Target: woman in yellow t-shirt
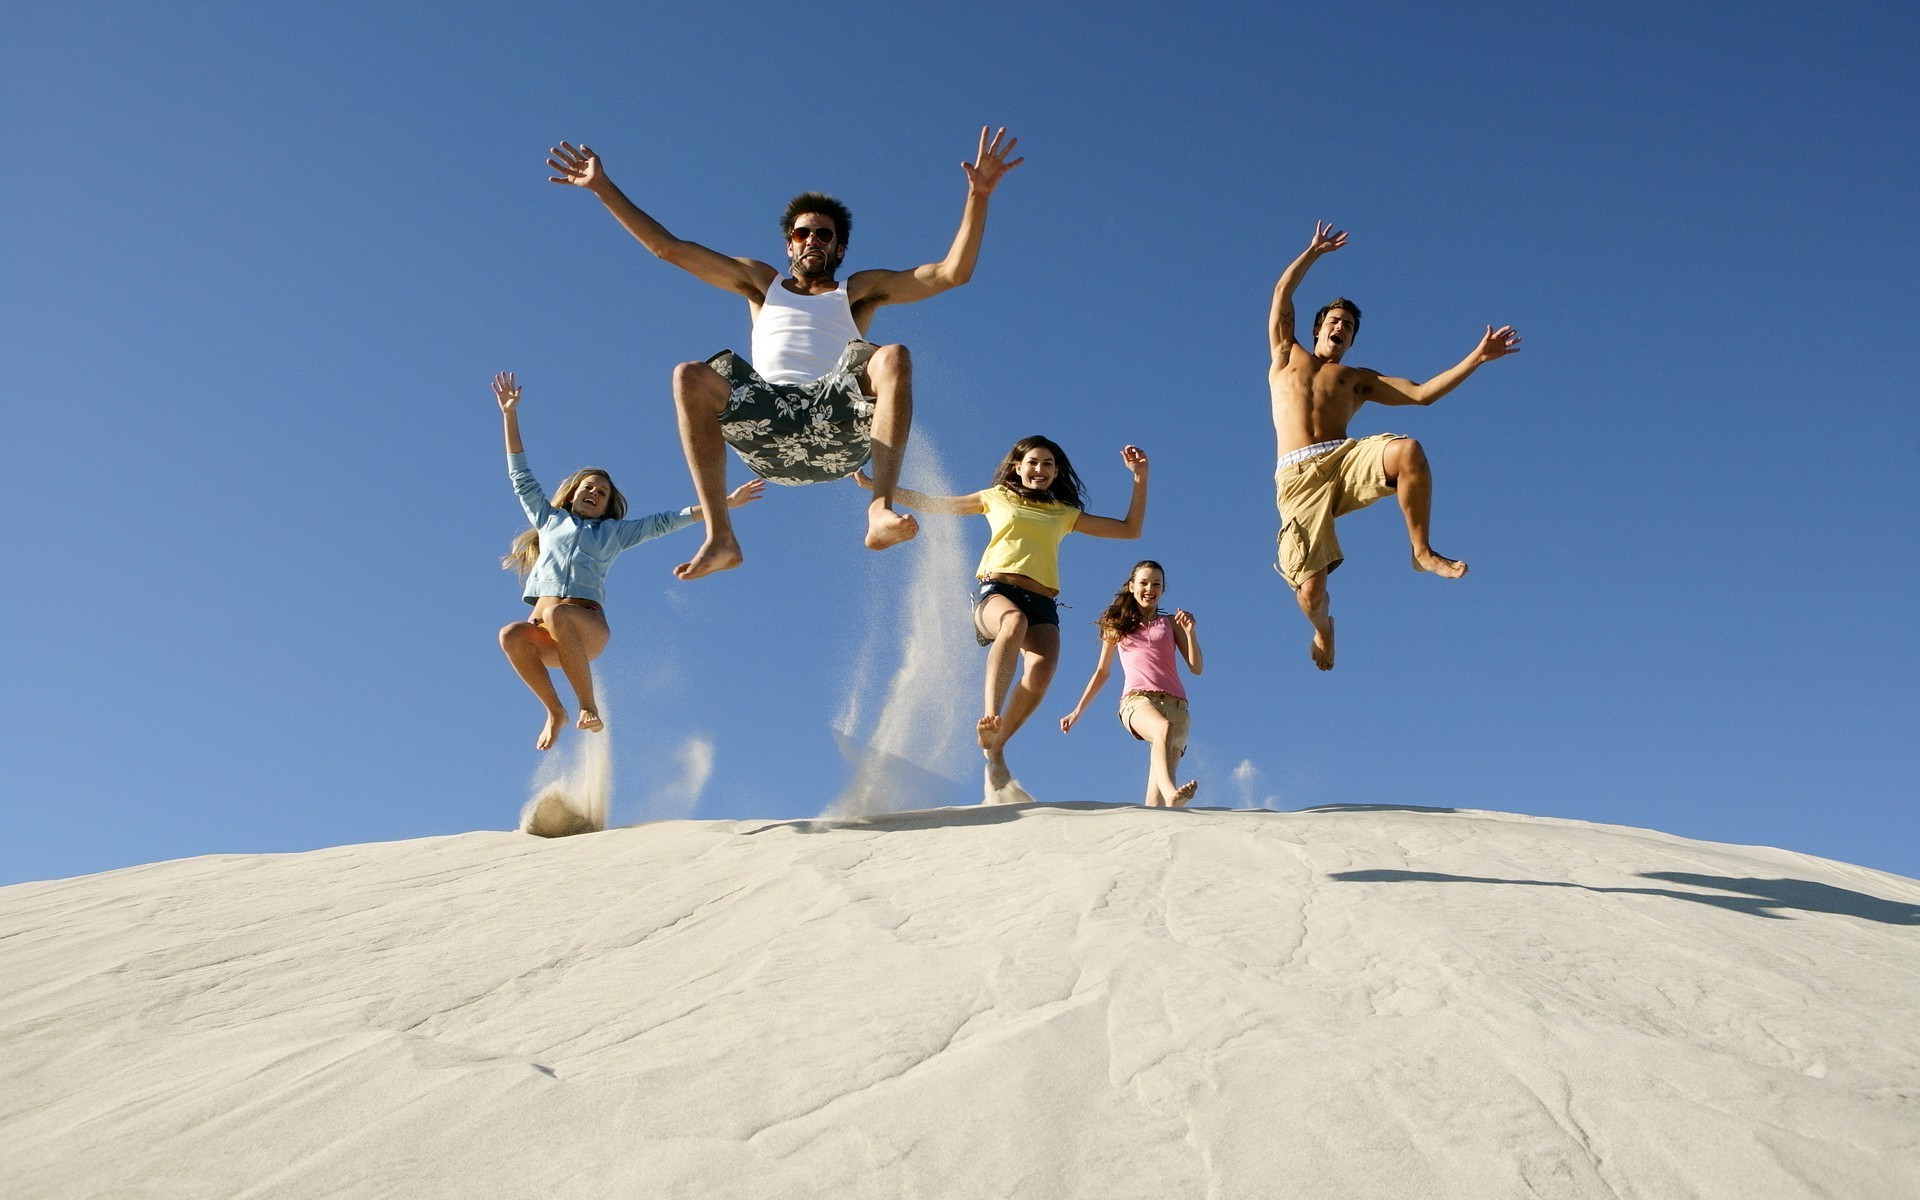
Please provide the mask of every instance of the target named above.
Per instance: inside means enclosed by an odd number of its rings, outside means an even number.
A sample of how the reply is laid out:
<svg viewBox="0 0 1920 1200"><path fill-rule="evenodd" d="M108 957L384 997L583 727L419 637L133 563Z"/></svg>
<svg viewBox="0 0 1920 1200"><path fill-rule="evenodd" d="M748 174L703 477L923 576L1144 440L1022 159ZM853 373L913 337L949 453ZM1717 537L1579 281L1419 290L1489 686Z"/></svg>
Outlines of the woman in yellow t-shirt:
<svg viewBox="0 0 1920 1200"><path fill-rule="evenodd" d="M977 570L974 617L978 641L988 647L984 711L976 733L986 759L986 803L1008 803L1032 800L1014 781L1005 760L1005 744L1040 705L1057 667L1060 641L1056 600L1060 590L1058 547L1069 531L1116 539L1138 539L1144 526L1149 464L1146 454L1131 444L1120 453L1135 482L1125 519L1098 516L1082 510L1083 485L1063 449L1046 437L1034 436L1017 441L999 465L992 488L961 496L931 496L901 487L894 495L900 505L920 512L986 516L990 530L989 544ZM1013 686L1016 662L1020 665L1018 686ZM870 484L864 474L855 475L864 487Z"/></svg>

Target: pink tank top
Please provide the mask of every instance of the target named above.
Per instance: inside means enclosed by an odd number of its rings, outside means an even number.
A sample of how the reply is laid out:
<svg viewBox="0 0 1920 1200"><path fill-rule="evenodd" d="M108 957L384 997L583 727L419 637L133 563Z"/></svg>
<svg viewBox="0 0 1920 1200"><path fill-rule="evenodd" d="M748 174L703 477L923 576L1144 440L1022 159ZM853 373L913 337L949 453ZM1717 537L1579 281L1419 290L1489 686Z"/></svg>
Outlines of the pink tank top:
<svg viewBox="0 0 1920 1200"><path fill-rule="evenodd" d="M1179 678L1175 660L1176 644L1171 616L1159 615L1119 640L1117 647L1124 676L1124 692L1145 691L1163 692L1184 700L1188 697Z"/></svg>

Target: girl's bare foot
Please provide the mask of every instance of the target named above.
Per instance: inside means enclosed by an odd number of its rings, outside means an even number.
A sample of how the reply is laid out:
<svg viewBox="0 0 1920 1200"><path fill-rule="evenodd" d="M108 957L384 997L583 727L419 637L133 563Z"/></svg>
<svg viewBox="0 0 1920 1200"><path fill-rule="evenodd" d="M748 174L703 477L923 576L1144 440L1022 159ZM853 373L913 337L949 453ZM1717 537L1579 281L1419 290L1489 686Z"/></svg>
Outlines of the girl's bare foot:
<svg viewBox="0 0 1920 1200"><path fill-rule="evenodd" d="M541 733L536 743L537 749L543 751L551 749L566 721L566 712L561 709L550 709Z"/></svg>
<svg viewBox="0 0 1920 1200"><path fill-rule="evenodd" d="M912 516L898 513L875 502L868 510L868 526L864 543L869 550L881 550L911 539L917 535L918 529L917 522Z"/></svg>
<svg viewBox="0 0 1920 1200"><path fill-rule="evenodd" d="M737 540L730 537L721 542L709 537L692 559L674 568L674 575L685 582L710 574L738 567L744 559Z"/></svg>
<svg viewBox="0 0 1920 1200"><path fill-rule="evenodd" d="M1445 558L1431 551L1422 552L1417 550L1412 552L1414 570L1434 573L1448 579L1459 579L1468 573L1468 565L1464 562Z"/></svg>
<svg viewBox="0 0 1920 1200"><path fill-rule="evenodd" d="M584 731L591 732L601 732L604 728L604 724L597 712L591 709L582 708L576 727Z"/></svg>
<svg viewBox="0 0 1920 1200"><path fill-rule="evenodd" d="M1193 797L1197 791L1198 781L1194 780L1182 785L1174 791L1170 803L1170 807L1184 807Z"/></svg>

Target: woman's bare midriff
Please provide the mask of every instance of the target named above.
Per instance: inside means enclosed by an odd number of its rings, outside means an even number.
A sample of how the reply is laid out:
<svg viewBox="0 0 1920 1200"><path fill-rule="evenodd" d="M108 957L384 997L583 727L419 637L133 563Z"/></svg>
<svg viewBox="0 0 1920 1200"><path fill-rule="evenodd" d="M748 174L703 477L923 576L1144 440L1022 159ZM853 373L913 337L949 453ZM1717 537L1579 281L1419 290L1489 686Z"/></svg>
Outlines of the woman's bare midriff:
<svg viewBox="0 0 1920 1200"><path fill-rule="evenodd" d="M1030 577L1018 573L992 572L983 577L985 581L1010 585L1051 599L1058 597L1058 590L1042 584Z"/></svg>

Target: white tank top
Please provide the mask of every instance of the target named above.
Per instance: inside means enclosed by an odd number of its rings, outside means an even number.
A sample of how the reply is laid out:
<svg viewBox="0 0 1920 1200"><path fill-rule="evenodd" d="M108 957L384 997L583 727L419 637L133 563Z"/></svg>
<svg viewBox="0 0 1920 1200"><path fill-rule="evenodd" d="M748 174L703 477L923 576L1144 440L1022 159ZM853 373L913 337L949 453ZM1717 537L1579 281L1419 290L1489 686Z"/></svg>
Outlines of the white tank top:
<svg viewBox="0 0 1920 1200"><path fill-rule="evenodd" d="M776 276L766 295L752 330L751 363L761 377L771 383L806 383L823 377L834 368L848 343L862 337L853 319L844 280L832 292L819 295L798 295L783 286L783 278Z"/></svg>

